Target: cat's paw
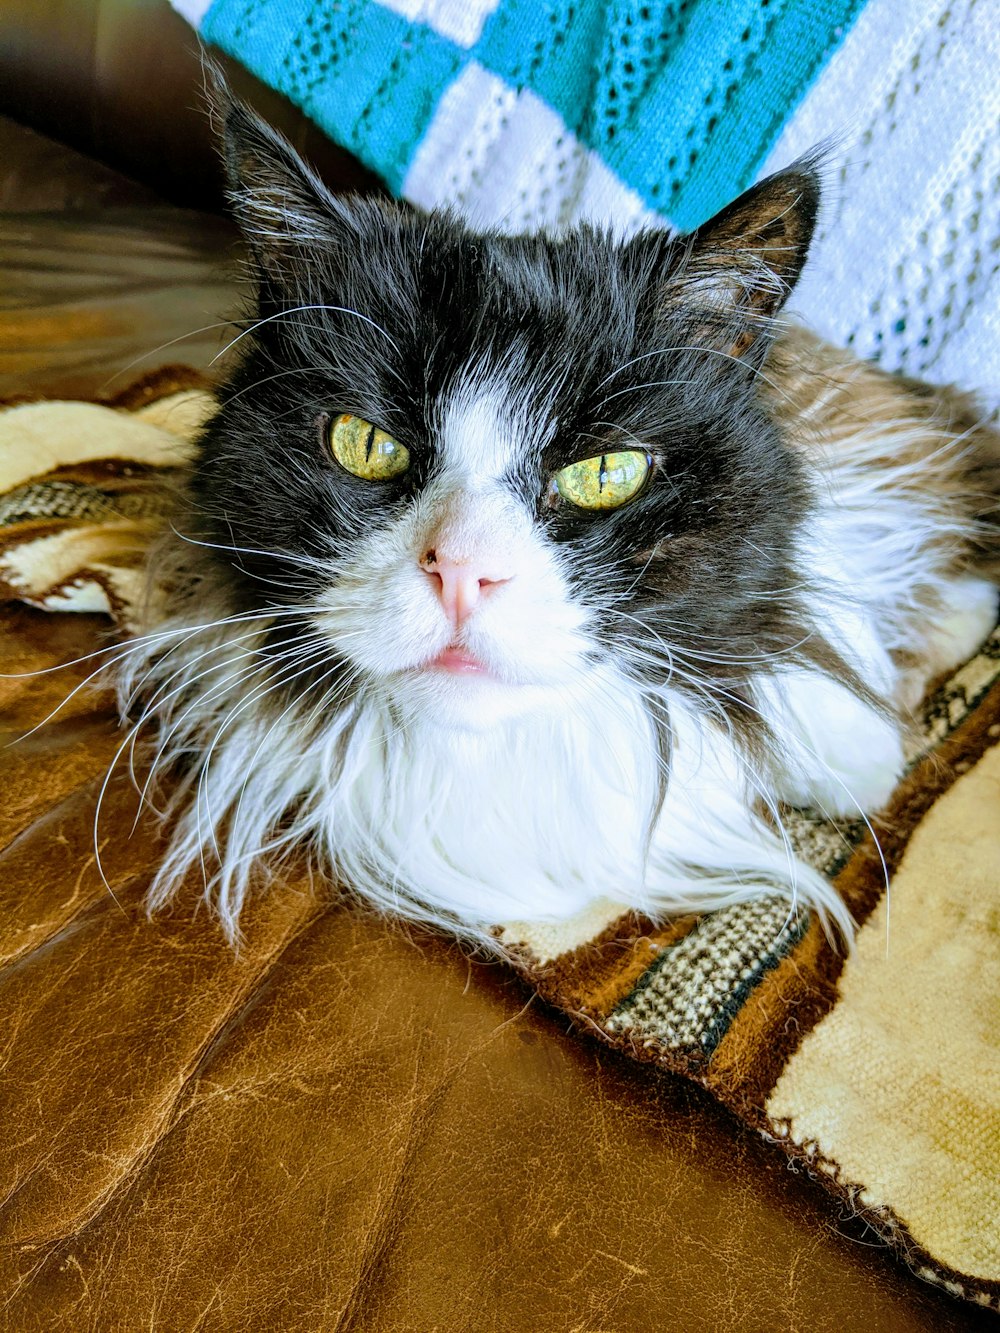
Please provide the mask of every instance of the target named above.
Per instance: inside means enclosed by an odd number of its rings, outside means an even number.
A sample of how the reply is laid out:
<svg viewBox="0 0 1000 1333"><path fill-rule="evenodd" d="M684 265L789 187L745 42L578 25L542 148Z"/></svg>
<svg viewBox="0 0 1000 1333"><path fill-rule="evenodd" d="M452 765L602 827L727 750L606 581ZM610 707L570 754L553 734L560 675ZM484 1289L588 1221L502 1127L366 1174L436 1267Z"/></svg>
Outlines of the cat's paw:
<svg viewBox="0 0 1000 1333"><path fill-rule="evenodd" d="M899 725L881 715L838 683L808 672L787 676L777 684L772 697L775 730L782 745L782 764L775 778L776 796L793 805L812 807L827 816L853 818L879 810L887 803L906 765Z"/></svg>
<svg viewBox="0 0 1000 1333"><path fill-rule="evenodd" d="M941 671L959 666L971 656L995 627L998 615L998 589L994 584L980 578L968 576L950 582L947 589L948 611L936 620L930 637L929 655L936 670Z"/></svg>
<svg viewBox="0 0 1000 1333"><path fill-rule="evenodd" d="M800 770L784 798L794 805L813 807L829 818L854 818L880 810L887 804L903 772L905 764L902 742L897 730L868 710L863 731L852 737L839 735L806 759L814 764L812 771Z"/></svg>
<svg viewBox="0 0 1000 1333"><path fill-rule="evenodd" d="M974 576L966 575L949 581L942 596L946 608L929 620L924 629L924 639L916 663L901 674L896 691L897 700L902 707L911 710L916 708L934 681L958 668L972 657L997 624L999 594L995 584Z"/></svg>

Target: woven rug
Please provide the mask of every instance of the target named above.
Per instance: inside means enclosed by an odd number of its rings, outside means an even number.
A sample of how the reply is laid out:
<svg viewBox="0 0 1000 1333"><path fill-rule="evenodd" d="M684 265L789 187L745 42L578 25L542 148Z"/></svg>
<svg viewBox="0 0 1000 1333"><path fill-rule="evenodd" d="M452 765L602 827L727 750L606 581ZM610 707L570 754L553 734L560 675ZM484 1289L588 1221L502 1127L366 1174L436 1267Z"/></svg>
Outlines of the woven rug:
<svg viewBox="0 0 1000 1333"><path fill-rule="evenodd" d="M605 1042L698 1082L817 1178L893 1245L919 1275L968 1300L1000 1310L1000 1043L1000 631L925 700L907 774L871 832L863 823L831 823L801 812L786 812L799 853L835 880L861 927L850 958L834 953L817 923L776 898L656 924L607 901L556 927L510 924L501 932L520 970L541 995ZM215 406L212 396L192 372L167 369L107 403L23 402L0 411L0 595L51 610L107 611L127 634L143 552L164 511L163 484L189 455L191 439Z"/></svg>

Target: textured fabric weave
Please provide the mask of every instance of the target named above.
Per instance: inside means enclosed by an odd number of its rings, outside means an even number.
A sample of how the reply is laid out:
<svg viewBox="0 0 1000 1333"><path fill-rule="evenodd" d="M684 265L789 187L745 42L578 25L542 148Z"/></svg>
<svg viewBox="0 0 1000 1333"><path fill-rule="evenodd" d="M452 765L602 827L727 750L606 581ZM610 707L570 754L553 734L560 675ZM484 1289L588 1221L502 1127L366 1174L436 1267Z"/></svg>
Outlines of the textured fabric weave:
<svg viewBox="0 0 1000 1333"><path fill-rule="evenodd" d="M574 152L593 153L647 206L686 228L697 225L750 182L764 155L864 0L653 0L645 4L600 0L581 5L564 0L507 0L473 3L463 0L339 0L215 0L201 21L201 32L295 102L397 190L449 84L471 71L490 74L516 97L528 94L553 112ZM494 103L492 88L483 84L482 113ZM496 183L498 196L510 195L502 176ZM506 118L501 102L499 133Z"/></svg>
<svg viewBox="0 0 1000 1333"><path fill-rule="evenodd" d="M977 390L994 410L1000 403L1000 77L1000 12L989 0L872 0L762 167L764 173L788 163L831 133L840 136L817 243L794 299L795 308L823 335L892 370Z"/></svg>

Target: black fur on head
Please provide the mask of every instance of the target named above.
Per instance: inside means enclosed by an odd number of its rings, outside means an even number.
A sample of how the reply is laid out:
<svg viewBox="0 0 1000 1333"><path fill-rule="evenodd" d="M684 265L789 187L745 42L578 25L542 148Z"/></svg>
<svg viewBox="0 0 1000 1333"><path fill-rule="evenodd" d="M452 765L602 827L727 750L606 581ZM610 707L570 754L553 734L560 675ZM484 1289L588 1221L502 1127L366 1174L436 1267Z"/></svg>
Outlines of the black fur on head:
<svg viewBox="0 0 1000 1333"><path fill-rule="evenodd" d="M202 442L193 488L202 538L243 552L219 559L247 602L302 599L322 580L335 582L338 556L411 503L436 468L434 429L436 407L469 364L504 366L511 394L534 403L546 426L528 439L506 482L561 552L575 597L595 611L597 651L616 655L635 679L655 685L668 679L753 736L753 674L796 659L839 671L835 655L808 630L791 557L808 501L799 464L769 416L759 381L781 310L805 262L820 198L816 165L805 161L758 184L691 235L679 238L651 230L624 241L589 226L559 236L477 233L452 216L420 213L384 200L334 198L281 137L218 86L232 208L250 247L260 304L241 341L243 359ZM654 459L650 482L636 499L615 511L586 512L552 500L551 477L569 462L640 443ZM410 449L414 466L397 481L374 486L339 469L321 443L323 422L344 411L378 424ZM302 562L328 558L328 573Z"/></svg>

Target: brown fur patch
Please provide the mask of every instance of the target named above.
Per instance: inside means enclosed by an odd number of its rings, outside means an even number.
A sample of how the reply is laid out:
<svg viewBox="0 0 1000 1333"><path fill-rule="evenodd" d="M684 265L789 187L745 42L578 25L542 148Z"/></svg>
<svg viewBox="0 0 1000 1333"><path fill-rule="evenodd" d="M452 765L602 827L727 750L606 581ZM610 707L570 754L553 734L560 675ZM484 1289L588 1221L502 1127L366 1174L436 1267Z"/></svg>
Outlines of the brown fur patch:
<svg viewBox="0 0 1000 1333"><path fill-rule="evenodd" d="M826 343L804 328L792 325L775 343L766 364L762 392L787 439L813 457L850 449L861 437L873 442L865 457L865 468L897 473L895 484L935 498L945 513L971 524L966 549L956 549L954 533L941 526L941 553L947 565L972 565L993 578L1000 574L1000 432L986 421L972 396L950 386L930 386L903 376L893 375ZM911 468L908 478L899 468Z"/></svg>

